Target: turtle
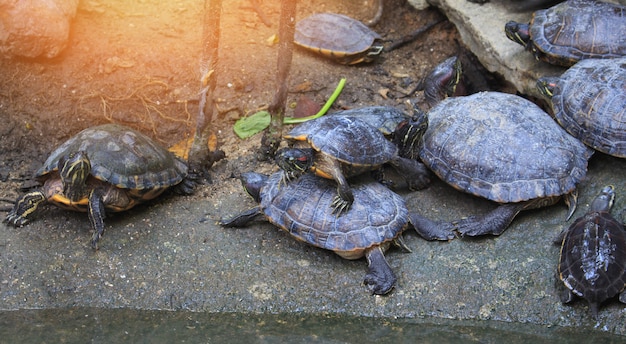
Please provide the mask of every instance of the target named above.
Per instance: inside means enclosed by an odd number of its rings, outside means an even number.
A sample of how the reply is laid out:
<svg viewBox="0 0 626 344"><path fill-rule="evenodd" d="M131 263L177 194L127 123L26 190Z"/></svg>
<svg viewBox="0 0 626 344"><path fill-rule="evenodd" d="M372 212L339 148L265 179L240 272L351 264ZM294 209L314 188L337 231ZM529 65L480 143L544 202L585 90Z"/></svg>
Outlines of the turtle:
<svg viewBox="0 0 626 344"><path fill-rule="evenodd" d="M188 167L186 163L142 133L118 124L106 124L85 129L65 142L51 153L41 168L36 171L35 176L43 185L41 189L27 193L17 199L13 208L3 221L16 227L20 227L29 223L32 215L45 201L69 210L87 212L94 231L90 245L97 250L99 240L104 232L104 222L105 212L117 212L127 210L142 202L155 198L171 187L176 186L179 193L189 194L193 192L194 182L188 175Z"/></svg>
<svg viewBox="0 0 626 344"><path fill-rule="evenodd" d="M305 18L296 23L294 38L296 44L304 48L327 57L341 64L351 65L366 62L372 62L382 51L381 36L361 22L357 20L344 15L333 13L316 13Z"/></svg>
<svg viewBox="0 0 626 344"><path fill-rule="evenodd" d="M609 185L604 187L591 204L587 213L576 220L558 236L556 243L561 245L560 256L558 267L558 279L562 281L560 297L563 304L568 303L574 300L576 296L587 300L593 317L597 321L599 306L603 303L619 294L619 301L626 304L626 233L622 222L614 218L610 213L615 196L614 186Z"/></svg>
<svg viewBox="0 0 626 344"><path fill-rule="evenodd" d="M426 101L430 107L434 106L440 102L441 100L454 95L462 75L462 67L460 59L456 56L453 56L448 58L436 66L424 79L424 96Z"/></svg>
<svg viewBox="0 0 626 344"><path fill-rule="evenodd" d="M543 77L538 79L537 86L542 94L551 99L552 108L556 119L561 126L572 135L593 149L617 157L626 158L626 92L626 57L612 59L594 59L582 60L566 71L559 77Z"/></svg>
<svg viewBox="0 0 626 344"><path fill-rule="evenodd" d="M613 58L626 56L626 6L591 0L568 0L552 7L534 12L531 22L527 24L510 21L506 23L504 29L507 37L513 41L522 45L534 54L537 59L553 64L568 67L583 59L594 58Z"/></svg>
<svg viewBox="0 0 626 344"><path fill-rule="evenodd" d="M355 200L352 207L343 216L337 217L330 208L335 196L335 187L332 181L306 173L287 185L282 185L282 175L279 171L269 176L247 171L240 176L246 191L260 204L229 219L220 219L220 224L225 227L242 227L256 219L265 219L288 233L296 239L307 244L334 252L343 258L353 260L366 256L368 264L368 272L364 281L372 293L382 295L388 293L393 287L396 281L396 276L385 259L384 252L392 242L406 249L401 236L402 232L408 227L413 215L409 213L403 198L381 184L371 180L361 180L353 186ZM417 232L427 240L448 240L455 237L451 231L445 232Z"/></svg>
<svg viewBox="0 0 626 344"><path fill-rule="evenodd" d="M437 225L455 227L462 235L475 236L488 234L497 235L502 234L520 211L555 204L563 195L569 206L568 219L576 208L576 185L586 176L588 160L593 151L571 136L535 104L519 96L499 92L487 91L467 96L446 98L427 113L417 110L413 119L406 124L399 127L394 140L400 147L401 156L419 159L441 179L456 189L497 202L499 206L484 216L473 216L451 223L438 223Z"/></svg>
<svg viewBox="0 0 626 344"><path fill-rule="evenodd" d="M319 176L330 179L334 179L337 183L337 197L332 204L338 215L349 208L354 200L353 194L346 178L370 171L377 171L385 164L389 164L402 175L407 182L410 189L417 190L425 187L430 181L428 171L421 162L397 156L398 148L391 142L376 128L352 116L324 116L300 124L292 129L284 138L291 141L293 147L281 148L276 153L275 160L283 172L285 183L308 171L312 171Z"/></svg>

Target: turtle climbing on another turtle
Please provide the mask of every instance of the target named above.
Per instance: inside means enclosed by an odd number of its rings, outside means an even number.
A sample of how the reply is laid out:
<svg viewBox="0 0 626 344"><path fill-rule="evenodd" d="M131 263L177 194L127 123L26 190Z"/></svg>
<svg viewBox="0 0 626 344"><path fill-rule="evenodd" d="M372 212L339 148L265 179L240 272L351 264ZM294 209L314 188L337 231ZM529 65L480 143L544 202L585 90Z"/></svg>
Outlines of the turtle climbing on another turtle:
<svg viewBox="0 0 626 344"><path fill-rule="evenodd" d="M583 59L594 58L613 58L626 56L626 6L592 0L569 0L547 9L534 12L533 17L528 24L509 21L505 26L506 36L513 41L522 45L534 54L537 59L553 64L568 67Z"/></svg>
<svg viewBox="0 0 626 344"><path fill-rule="evenodd" d="M344 15L333 13L317 13L301 20L296 24L294 36L294 42L298 45L304 48L332 59L339 63L349 65L372 61L383 51L383 47L380 36L364 24L359 21Z"/></svg>
<svg viewBox="0 0 626 344"><path fill-rule="evenodd" d="M423 189L430 181L428 170L420 163L414 160L398 157L398 148L388 140L384 136L378 129L352 116L330 116L322 117L302 123L292 129L284 138L292 142L292 147L279 149L275 158L278 165L283 171L285 182L295 179L304 173L310 171L323 178L334 179L337 183L337 196L332 205L333 209L339 214L349 209L355 197L346 178L370 171L376 171L385 164L389 164L401 174L413 190Z"/></svg>
<svg viewBox="0 0 626 344"><path fill-rule="evenodd" d="M104 223L105 211L117 212L127 210L142 202L150 200L160 195L167 189L175 186L180 193L189 194L193 192L194 182L188 178L188 169L187 164L143 134L124 126L113 124L107 124L83 130L68 140L52 152L42 167L34 175L43 185L41 189L27 193L18 199L4 221L13 226L20 227L30 222L31 217L42 203L48 202L65 209L87 212L94 231L91 242L92 247L96 249L100 238L104 232Z"/></svg>
<svg viewBox="0 0 626 344"><path fill-rule="evenodd" d="M498 207L484 216L473 216L451 223L432 223L431 226L455 227L462 235L473 236L488 234L501 235L520 211L555 204L563 195L570 206L568 217L573 213L576 203L576 186L586 176L587 162L593 151L571 136L534 103L514 95L496 92L481 92L469 96L448 98L442 101L427 113L418 111L412 120L399 127L393 139L399 146L401 156L419 159L446 183L459 190L500 203Z"/></svg>
<svg viewBox="0 0 626 344"><path fill-rule="evenodd" d="M619 302L626 303L626 233L622 222L615 219L610 213L615 197L615 192L613 186L605 186L593 201L587 213L573 222L571 226L562 232L555 243L561 244L560 258L558 266L558 276L564 285L560 298L563 303L568 303L574 300L575 296L583 298L588 301L593 318L597 319L600 305L619 294Z"/></svg>
<svg viewBox="0 0 626 344"><path fill-rule="evenodd" d="M589 59L578 62L559 77L543 77L537 80L537 86L541 93L551 100L552 108L557 121L564 129L590 147L603 153L622 158L626 158L626 96L626 57L613 59Z"/></svg>
<svg viewBox="0 0 626 344"><path fill-rule="evenodd" d="M392 242L404 247L401 235L412 219L402 198L384 186L374 181L358 181L352 187L355 198L353 206L338 218L332 211L331 206L335 197L335 186L333 182L308 173L286 185L282 185L282 175L279 171L269 177L253 172L242 174L242 182L246 190L259 205L230 219L220 221L221 225L227 227L241 227L256 219L265 219L288 233L296 239L316 247L332 251L346 259L356 259L366 257L368 264L368 272L364 281L372 293L381 295L389 292L395 284L396 276L385 259L384 252ZM451 240L455 235L450 231L440 232L417 232L427 240Z"/></svg>

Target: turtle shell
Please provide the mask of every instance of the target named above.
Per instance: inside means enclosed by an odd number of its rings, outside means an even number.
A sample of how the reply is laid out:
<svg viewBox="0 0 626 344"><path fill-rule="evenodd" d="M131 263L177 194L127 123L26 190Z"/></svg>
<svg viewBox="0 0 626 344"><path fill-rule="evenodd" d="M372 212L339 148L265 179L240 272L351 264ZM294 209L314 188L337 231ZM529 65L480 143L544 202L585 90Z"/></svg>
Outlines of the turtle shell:
<svg viewBox="0 0 626 344"><path fill-rule="evenodd" d="M577 60L592 58L612 58L626 56L626 7L598 1L582 0L569 0L545 10L536 11L530 24L529 33L536 49L545 54L542 58L551 63L566 66L572 66Z"/></svg>
<svg viewBox="0 0 626 344"><path fill-rule="evenodd" d="M604 60L594 59L581 61L566 71L554 85L552 93L552 103L556 119L569 133L587 145L601 152L622 158L626 157L626 95L626 58Z"/></svg>
<svg viewBox="0 0 626 344"><path fill-rule="evenodd" d="M361 62L368 62L372 60L370 53L374 54L378 53L382 50L382 46L376 51L370 52L374 42L381 39L379 35L364 24L359 21L344 15L332 13L317 13L303 19L296 24L294 36L294 42L298 45L315 52L331 58L340 63L347 64L353 64Z"/></svg>
<svg viewBox="0 0 626 344"><path fill-rule="evenodd" d="M428 128L424 135L419 157L440 178L457 189L501 203L508 203L561 195L571 192L587 173L587 161L593 151L568 134L542 110L532 102L514 95L496 92L481 92L470 96L449 98L441 102L428 113Z"/></svg>
<svg viewBox="0 0 626 344"><path fill-rule="evenodd" d="M367 107L363 107L339 111L329 114L331 116L336 116L353 117L365 122L376 128L386 136L391 136L401 122L410 118L410 117L400 110L394 107L388 106L369 106Z"/></svg>
<svg viewBox="0 0 626 344"><path fill-rule="evenodd" d="M306 174L286 185L281 184L281 173L274 173L268 180L261 190L261 209L270 222L284 230L297 239L314 246L333 251L346 259L357 259L363 256L363 250L392 240L401 234L409 221L407 208L402 198L381 184L373 181L356 183L352 185L355 200L350 209L340 217L333 213L331 204L336 196L336 186L332 181Z"/></svg>
<svg viewBox="0 0 626 344"><path fill-rule="evenodd" d="M374 166L386 163L397 154L397 147L386 139L380 131L372 126L352 116L331 116L322 117L302 123L292 129L284 138L299 141L306 141L314 149L330 156L347 165L362 166Z"/></svg>
<svg viewBox="0 0 626 344"><path fill-rule="evenodd" d="M97 179L111 184L122 189L143 190L165 188L180 183L187 174L187 165L172 154L145 135L129 128L114 124L107 124L83 130L57 148L49 157L41 168L35 173L38 178L46 178L50 172L58 170L60 159L73 152L80 151L86 152L91 164L91 175Z"/></svg>
<svg viewBox="0 0 626 344"><path fill-rule="evenodd" d="M572 293L587 300L590 304L595 318L599 306L602 302L615 296L625 289L626 281L626 233L622 224L618 221L607 211L600 212L590 212L576 220L568 229L563 239L558 267L559 277Z"/></svg>

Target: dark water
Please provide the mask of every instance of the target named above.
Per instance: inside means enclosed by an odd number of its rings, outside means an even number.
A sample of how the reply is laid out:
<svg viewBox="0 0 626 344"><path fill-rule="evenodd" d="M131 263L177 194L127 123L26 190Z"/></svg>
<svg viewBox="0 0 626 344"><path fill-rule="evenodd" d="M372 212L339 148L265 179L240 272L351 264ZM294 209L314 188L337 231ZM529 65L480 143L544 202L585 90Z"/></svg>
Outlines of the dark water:
<svg viewBox="0 0 626 344"><path fill-rule="evenodd" d="M145 311L122 309L64 309L60 310L25 310L0 312L0 343L7 343L187 343L418 343L504 343L508 344L527 343L624 343L626 338L595 331L576 331L568 328L515 324L496 322L466 322L416 319L406 320L337 316L333 315L259 315L157 311Z"/></svg>

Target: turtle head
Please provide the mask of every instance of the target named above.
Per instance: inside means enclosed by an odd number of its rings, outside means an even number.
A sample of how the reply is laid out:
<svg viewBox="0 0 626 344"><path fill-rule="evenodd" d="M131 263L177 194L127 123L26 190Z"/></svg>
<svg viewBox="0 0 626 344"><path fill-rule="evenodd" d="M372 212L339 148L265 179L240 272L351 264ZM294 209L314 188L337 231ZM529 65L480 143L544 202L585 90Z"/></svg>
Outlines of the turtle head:
<svg viewBox="0 0 626 344"><path fill-rule="evenodd" d="M589 211L592 212L608 212L611 208L614 202L615 196L615 191L613 185L609 185L604 187L592 202Z"/></svg>
<svg viewBox="0 0 626 344"><path fill-rule="evenodd" d="M266 183L269 177L266 175L254 172L245 172L241 174L240 179L246 192L259 204L261 200L260 197L260 193L261 189Z"/></svg>
<svg viewBox="0 0 626 344"><path fill-rule="evenodd" d="M558 78L552 77L542 77L537 80L536 85L537 88L541 94L545 97L549 99L553 96L556 85Z"/></svg>
<svg viewBox="0 0 626 344"><path fill-rule="evenodd" d="M286 174L288 179L296 178L309 170L313 166L314 160L314 150L310 148L299 149L301 148L283 148L277 151L275 159L278 165Z"/></svg>
<svg viewBox="0 0 626 344"><path fill-rule="evenodd" d="M86 181L91 172L91 164L86 152L82 151L78 151L70 154L59 161L59 175L60 175L64 190L64 195L73 202L79 201L84 195L85 197Z"/></svg>
<svg viewBox="0 0 626 344"><path fill-rule="evenodd" d="M457 86L460 82L462 71L462 66L459 58L454 56L447 59L435 67L431 73L426 77L424 87L424 92L426 100L431 107L435 105L447 97L451 97L455 94Z"/></svg>
<svg viewBox="0 0 626 344"><path fill-rule="evenodd" d="M528 48L531 40L529 30L529 25L524 23L519 23L514 21L510 21L505 24L504 30L507 37L514 42L518 43L527 48Z"/></svg>
<svg viewBox="0 0 626 344"><path fill-rule="evenodd" d="M393 134L393 142L398 147L399 155L402 157L415 160L419 159L419 155L422 145L422 138L428 127L428 118L426 113L418 108L414 106L414 114L412 118L404 121L399 124Z"/></svg>

